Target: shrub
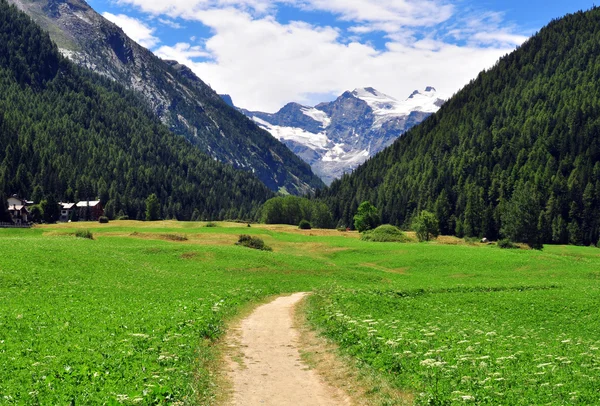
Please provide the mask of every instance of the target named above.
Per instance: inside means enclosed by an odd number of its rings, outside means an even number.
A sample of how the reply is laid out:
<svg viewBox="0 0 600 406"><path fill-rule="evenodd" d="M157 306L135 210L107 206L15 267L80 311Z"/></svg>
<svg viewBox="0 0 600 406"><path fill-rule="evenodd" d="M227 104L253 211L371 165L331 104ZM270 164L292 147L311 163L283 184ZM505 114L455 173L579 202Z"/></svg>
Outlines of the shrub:
<svg viewBox="0 0 600 406"><path fill-rule="evenodd" d="M79 230L75 232L75 237L80 238L84 238L92 240L94 239L92 232L88 230Z"/></svg>
<svg viewBox="0 0 600 406"><path fill-rule="evenodd" d="M239 239L236 245L243 246L249 248L266 251L272 251L272 248L266 245L263 240L257 237L253 237L249 235L240 235Z"/></svg>
<svg viewBox="0 0 600 406"><path fill-rule="evenodd" d="M162 238L171 241L187 241L188 239L185 235L171 234L165 234L161 235Z"/></svg>
<svg viewBox="0 0 600 406"><path fill-rule="evenodd" d="M99 219L99 223L104 224L110 223L109 222L109 218L105 216L101 216Z"/></svg>
<svg viewBox="0 0 600 406"><path fill-rule="evenodd" d="M503 239L498 242L498 246L503 249L518 249L519 247L513 243L510 239Z"/></svg>
<svg viewBox="0 0 600 406"><path fill-rule="evenodd" d="M390 225L383 225L378 227L374 230L369 230L364 232L361 236L361 240L365 241L378 242L410 242L410 240L401 230L394 226Z"/></svg>
<svg viewBox="0 0 600 406"><path fill-rule="evenodd" d="M299 229L305 230L309 230L312 229L310 222L304 219L300 221L299 225Z"/></svg>
<svg viewBox="0 0 600 406"><path fill-rule="evenodd" d="M218 227L218 225L216 223L212 222L208 222L205 226L205 227L212 228Z"/></svg>

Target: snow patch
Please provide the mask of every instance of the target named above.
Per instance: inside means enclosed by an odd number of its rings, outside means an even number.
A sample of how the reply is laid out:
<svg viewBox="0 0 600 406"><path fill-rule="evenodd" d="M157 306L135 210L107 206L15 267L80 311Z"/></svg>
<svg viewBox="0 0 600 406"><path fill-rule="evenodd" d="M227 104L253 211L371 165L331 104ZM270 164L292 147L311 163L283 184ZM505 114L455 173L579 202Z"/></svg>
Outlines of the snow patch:
<svg viewBox="0 0 600 406"><path fill-rule="evenodd" d="M324 112L313 107L303 107L301 110L303 114L311 118L316 121L321 123L323 128L328 128L331 123L331 118Z"/></svg>
<svg viewBox="0 0 600 406"><path fill-rule="evenodd" d="M281 141L286 140L293 141L314 149L323 149L327 147L330 141L324 132L317 134L312 133L299 128L289 127L284 127L273 125L257 117L252 117L253 120L260 126L267 130L276 138Z"/></svg>
<svg viewBox="0 0 600 406"><path fill-rule="evenodd" d="M351 93L357 98L366 102L371 108L376 118L373 128L380 128L386 122L393 118L397 117L408 116L413 112L434 113L439 110L443 100L439 98L436 89L432 87L428 87L423 91L414 91L405 101L400 101L392 97L382 93L372 88L362 88L356 89Z"/></svg>

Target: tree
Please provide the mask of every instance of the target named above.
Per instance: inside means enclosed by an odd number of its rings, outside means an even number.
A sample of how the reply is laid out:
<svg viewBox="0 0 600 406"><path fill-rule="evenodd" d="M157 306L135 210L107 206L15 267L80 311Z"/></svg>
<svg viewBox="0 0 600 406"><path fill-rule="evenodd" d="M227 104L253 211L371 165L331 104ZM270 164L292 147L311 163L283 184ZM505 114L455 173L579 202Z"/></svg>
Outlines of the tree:
<svg viewBox="0 0 600 406"><path fill-rule="evenodd" d="M53 195L48 195L40 204L43 215L44 221L47 223L54 223L59 220L60 214L60 207Z"/></svg>
<svg viewBox="0 0 600 406"><path fill-rule="evenodd" d="M2 200L0 203L0 222L3 222L12 223L12 219L9 213L8 208L8 204L7 200L4 195L0 195L0 197Z"/></svg>
<svg viewBox="0 0 600 406"><path fill-rule="evenodd" d="M381 223L379 214L377 208L368 201L363 201L360 205L354 218L354 224L356 229L361 233L365 231L377 228Z"/></svg>
<svg viewBox="0 0 600 406"><path fill-rule="evenodd" d="M525 183L521 182L517 186L510 201L506 206L504 213L502 215L502 226L501 231L503 235L514 241L526 243L531 247L535 249L542 249L542 233L538 227L539 219L539 215L541 211L541 206L538 201L538 193L530 182Z"/></svg>
<svg viewBox="0 0 600 406"><path fill-rule="evenodd" d="M433 213L427 211L423 211L413 219L412 228L416 232L418 240L422 242L425 241L429 241L438 237L439 235L439 222L437 218Z"/></svg>
<svg viewBox="0 0 600 406"><path fill-rule="evenodd" d="M155 221L159 219L160 213L160 204L157 196L153 192L146 200L146 221Z"/></svg>
<svg viewBox="0 0 600 406"><path fill-rule="evenodd" d="M44 213L41 207L41 205L37 204L30 207L29 208L29 215L32 222L37 223L41 222L41 221L44 217Z"/></svg>

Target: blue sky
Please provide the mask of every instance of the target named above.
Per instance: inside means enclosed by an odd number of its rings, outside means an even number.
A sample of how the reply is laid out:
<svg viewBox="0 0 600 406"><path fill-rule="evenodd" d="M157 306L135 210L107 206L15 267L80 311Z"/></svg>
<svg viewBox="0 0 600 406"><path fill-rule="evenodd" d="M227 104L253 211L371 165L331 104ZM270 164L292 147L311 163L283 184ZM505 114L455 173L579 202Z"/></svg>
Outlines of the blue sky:
<svg viewBox="0 0 600 406"><path fill-rule="evenodd" d="M175 59L187 65L218 92L231 94L237 105L254 110L274 111L288 102L293 101L311 105L334 98L345 90L370 86L399 99L405 98L414 90L434 85L442 97L449 97L484 69L491 67L499 57L513 50L551 20L572 12L592 7L594 1L582 0L561 1L521 0L284 0L89 0L90 5L103 15L123 28L128 35L163 58Z"/></svg>

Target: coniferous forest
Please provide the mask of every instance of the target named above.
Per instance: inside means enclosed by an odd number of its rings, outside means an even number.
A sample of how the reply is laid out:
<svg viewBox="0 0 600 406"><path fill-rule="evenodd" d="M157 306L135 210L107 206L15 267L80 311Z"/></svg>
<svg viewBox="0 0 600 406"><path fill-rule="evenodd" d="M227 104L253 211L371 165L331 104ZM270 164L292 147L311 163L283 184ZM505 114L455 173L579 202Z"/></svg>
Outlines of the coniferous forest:
<svg viewBox="0 0 600 406"><path fill-rule="evenodd" d="M144 218L146 197L154 193L159 197L162 218L192 219L253 218L258 206L273 195L255 176L217 162L202 153L183 138L172 134L154 116L144 103L130 92L107 79L78 67L62 57L49 37L24 14L0 0L0 195L18 194L36 201L47 198L69 201L101 199L110 217L123 215L136 219Z"/></svg>
<svg viewBox="0 0 600 406"><path fill-rule="evenodd" d="M600 9L595 8L554 21L514 52L503 58L491 69L481 74L446 103L438 113L410 131L389 148L318 195L330 204L335 218L346 225L352 225L352 217L361 201L369 200L381 211L382 222L406 226L420 210L430 210L438 216L442 233L493 238L508 236L525 242L548 243L596 244L600 236Z"/></svg>

